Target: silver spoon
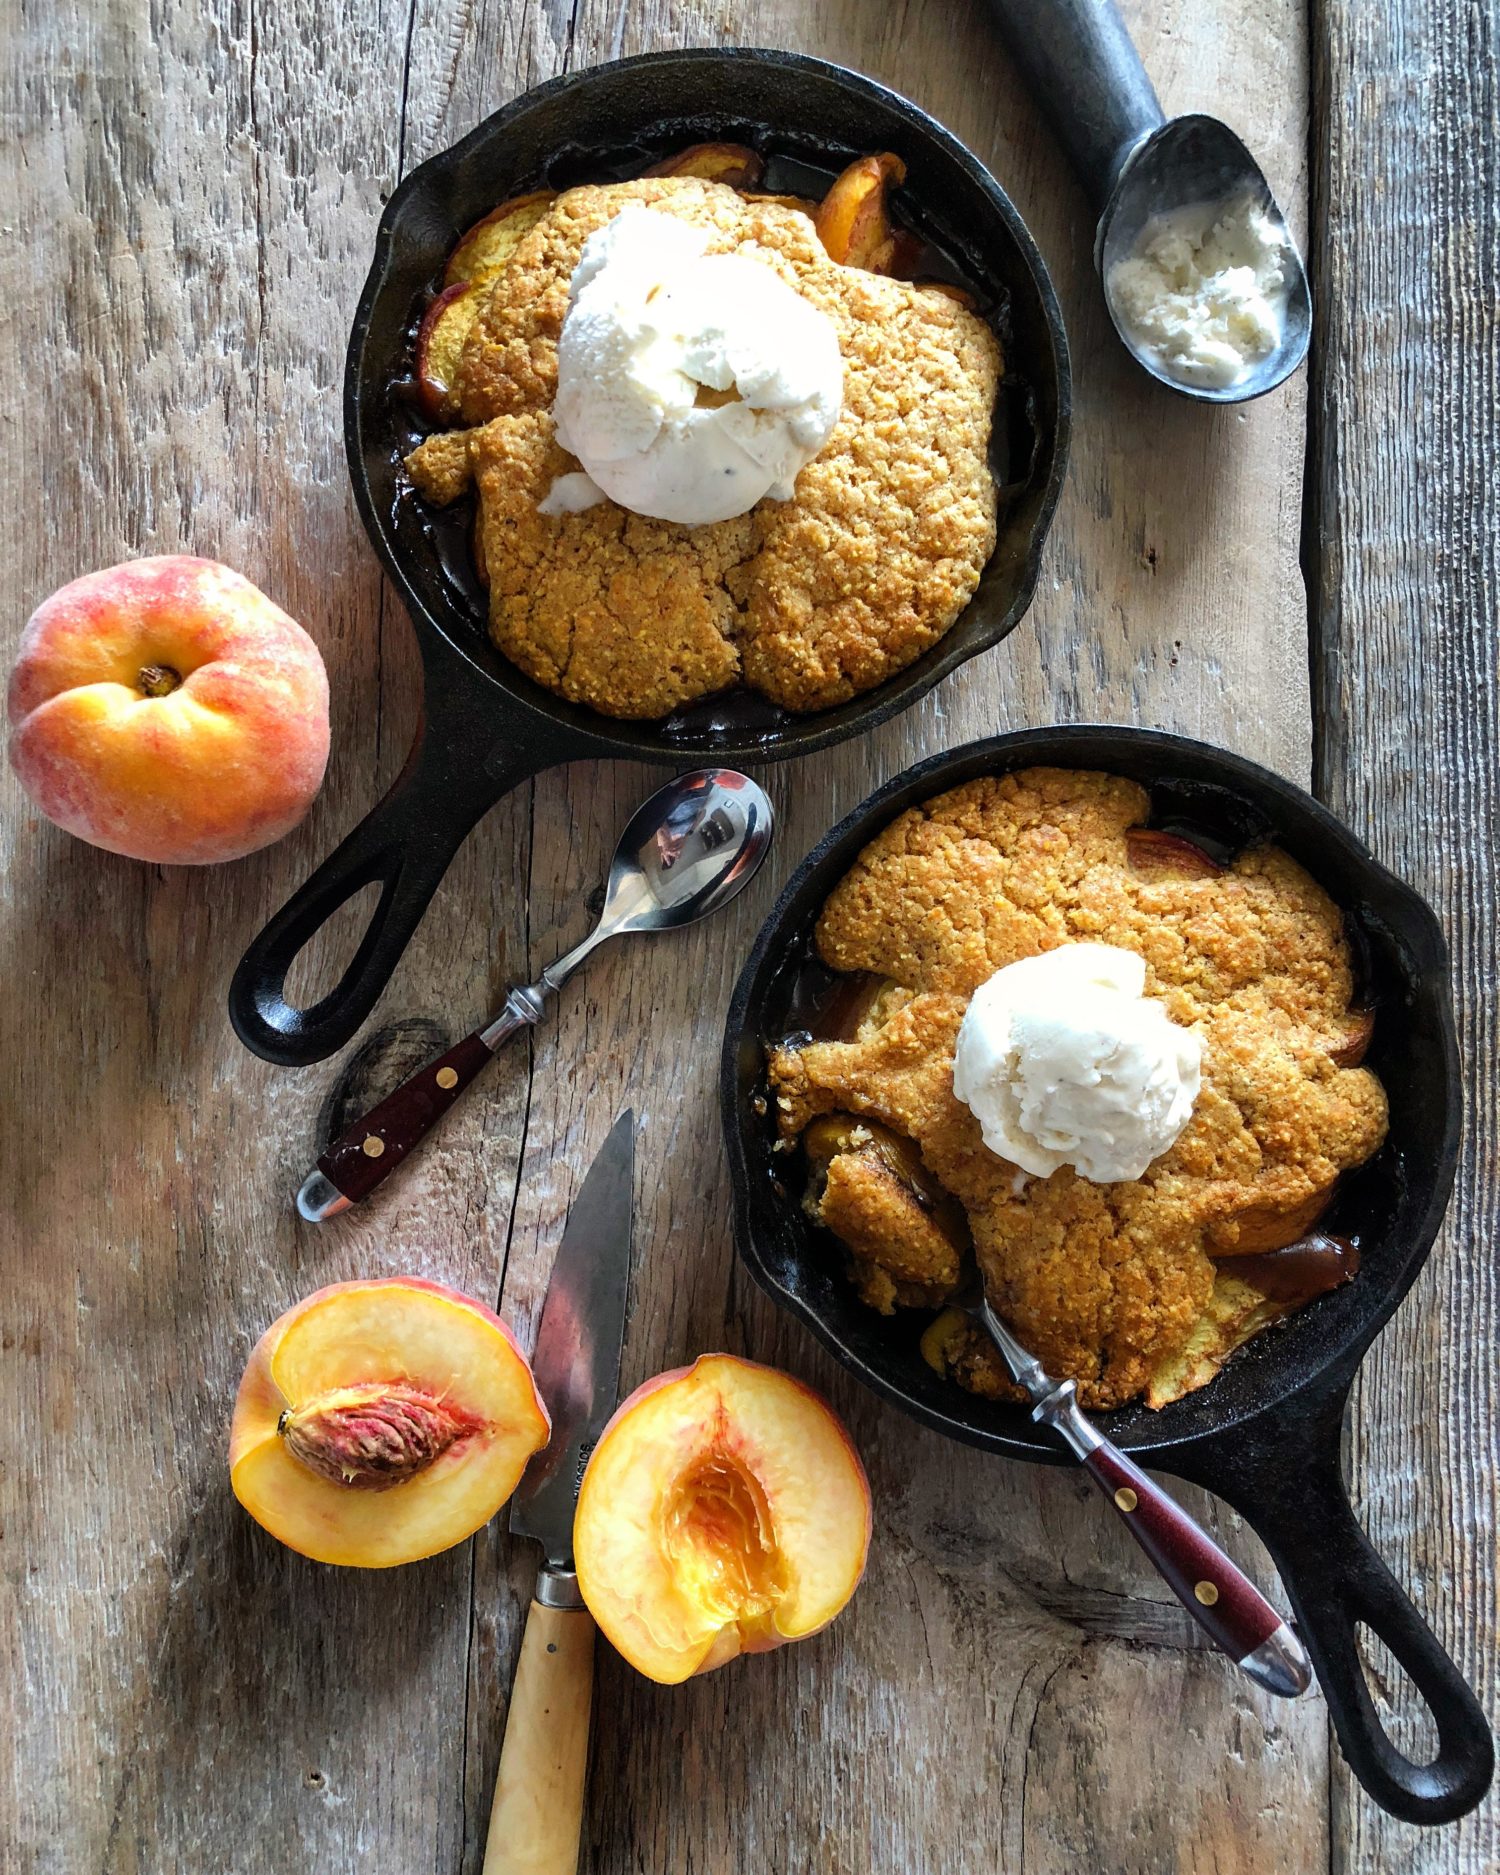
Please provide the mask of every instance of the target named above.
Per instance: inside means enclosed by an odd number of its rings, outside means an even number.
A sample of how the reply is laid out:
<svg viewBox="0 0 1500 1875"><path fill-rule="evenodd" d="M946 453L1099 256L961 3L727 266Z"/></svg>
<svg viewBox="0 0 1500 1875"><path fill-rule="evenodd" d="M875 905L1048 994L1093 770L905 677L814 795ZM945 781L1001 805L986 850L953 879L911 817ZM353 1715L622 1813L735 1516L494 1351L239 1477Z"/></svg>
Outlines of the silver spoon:
<svg viewBox="0 0 1500 1875"><path fill-rule="evenodd" d="M1260 396L1284 381L1306 359L1311 329L1311 298L1305 267L1260 166L1234 131L1212 117L1194 114L1167 120L1114 0L991 0L991 9L1011 55L1024 73L1089 194L1097 220L1094 256L1115 330L1132 357L1158 382L1185 396L1211 403L1240 403ZM1229 386L1194 384L1174 376L1136 337L1119 314L1110 294L1111 268L1133 250L1146 225L1156 217L1201 204L1224 204L1245 197L1274 224L1285 247L1286 293L1278 344Z"/></svg>
<svg viewBox="0 0 1500 1875"><path fill-rule="evenodd" d="M1056 1432L1111 1502L1140 1547L1213 1643L1258 1684L1280 1697L1297 1697L1311 1684L1311 1665L1292 1627L1202 1529L1162 1488L1099 1431L1078 1406L1073 1380L1056 1381L1014 1335L989 1302L978 1266L971 1263L964 1287L947 1305L961 1310L992 1338L1012 1377L1032 1401L1032 1419Z"/></svg>
<svg viewBox="0 0 1500 1875"><path fill-rule="evenodd" d="M592 933L548 967L533 985L513 988L496 1018L426 1065L328 1147L297 1193L297 1210L309 1222L322 1222L368 1196L422 1140L507 1039L540 1020L546 1001L602 943L620 934L676 929L710 915L732 899L752 878L770 846L774 817L769 799L754 781L730 768L687 772L656 792L637 809L620 837L609 874L603 911Z"/></svg>

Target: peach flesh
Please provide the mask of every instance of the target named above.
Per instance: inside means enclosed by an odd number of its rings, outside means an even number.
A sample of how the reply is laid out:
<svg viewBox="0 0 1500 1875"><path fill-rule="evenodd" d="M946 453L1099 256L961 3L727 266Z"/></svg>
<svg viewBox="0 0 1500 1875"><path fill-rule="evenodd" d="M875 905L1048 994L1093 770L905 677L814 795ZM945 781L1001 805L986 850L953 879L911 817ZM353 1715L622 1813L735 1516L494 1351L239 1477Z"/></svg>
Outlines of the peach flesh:
<svg viewBox="0 0 1500 1875"><path fill-rule="evenodd" d="M845 1606L863 1573L870 1533L870 1497L863 1468L839 1420L816 1394L786 1374L730 1355L704 1355L695 1364L650 1380L619 1408L588 1462L575 1518L575 1561L581 1589L599 1627L620 1653L646 1676L669 1685L717 1667L743 1652L763 1651L818 1632Z"/></svg>
<svg viewBox="0 0 1500 1875"><path fill-rule="evenodd" d="M9 688L10 759L24 789L47 818L84 841L128 857L163 864L205 864L243 856L284 836L303 818L322 782L329 745L327 676L316 646L301 627L245 578L214 561L175 555L143 558L84 576L59 589L39 606L24 631Z"/></svg>
<svg viewBox="0 0 1500 1875"><path fill-rule="evenodd" d="M236 1496L253 1517L282 1542L315 1560L352 1566L387 1567L448 1549L482 1527L511 1495L531 1455L547 1441L549 1421L524 1356L504 1323L481 1303L420 1278L335 1284L308 1297L274 1322L252 1352L236 1399L230 1442L231 1479Z"/></svg>

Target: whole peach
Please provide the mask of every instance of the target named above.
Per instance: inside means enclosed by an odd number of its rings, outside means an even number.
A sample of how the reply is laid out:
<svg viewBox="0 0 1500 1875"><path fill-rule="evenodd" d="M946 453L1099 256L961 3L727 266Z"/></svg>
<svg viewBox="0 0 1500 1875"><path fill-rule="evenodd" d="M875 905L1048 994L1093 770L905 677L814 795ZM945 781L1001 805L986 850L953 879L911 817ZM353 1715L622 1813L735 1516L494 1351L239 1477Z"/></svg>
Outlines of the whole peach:
<svg viewBox="0 0 1500 1875"><path fill-rule="evenodd" d="M248 580L213 560L174 555L139 559L83 576L58 590L39 606L25 629L9 687L10 759L22 785L43 814L70 833L106 850L160 864L205 864L240 857L280 839L302 819L321 785L329 748L328 687L323 661L311 637Z"/></svg>

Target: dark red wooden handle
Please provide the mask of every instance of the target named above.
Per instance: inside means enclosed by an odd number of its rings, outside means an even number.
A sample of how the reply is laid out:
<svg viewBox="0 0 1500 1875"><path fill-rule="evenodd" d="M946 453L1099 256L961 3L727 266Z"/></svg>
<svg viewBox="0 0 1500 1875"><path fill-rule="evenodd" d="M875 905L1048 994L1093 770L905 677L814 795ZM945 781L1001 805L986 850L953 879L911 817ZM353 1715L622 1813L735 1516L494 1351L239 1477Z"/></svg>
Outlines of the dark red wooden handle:
<svg viewBox="0 0 1500 1875"><path fill-rule="evenodd" d="M1106 1444L1089 1453L1082 1463L1114 1505L1137 1542L1216 1646L1236 1661L1242 1661L1280 1628L1284 1619L1185 1511L1117 1448Z"/></svg>
<svg viewBox="0 0 1500 1875"><path fill-rule="evenodd" d="M366 1198L404 1159L445 1114L492 1057L477 1031L463 1038L443 1055L429 1062L337 1139L317 1161L319 1170L352 1202Z"/></svg>

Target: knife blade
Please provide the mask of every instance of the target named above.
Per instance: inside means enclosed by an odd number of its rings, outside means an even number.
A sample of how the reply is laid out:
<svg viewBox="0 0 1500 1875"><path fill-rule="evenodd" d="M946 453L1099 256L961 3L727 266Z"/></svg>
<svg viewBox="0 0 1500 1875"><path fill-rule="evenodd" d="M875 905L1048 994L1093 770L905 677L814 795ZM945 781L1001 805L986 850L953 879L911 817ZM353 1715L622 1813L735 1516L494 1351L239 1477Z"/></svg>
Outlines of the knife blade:
<svg viewBox="0 0 1500 1875"><path fill-rule="evenodd" d="M544 1554L544 1573L570 1574L573 1560L573 1518L584 1467L617 1402L631 1253L635 1116L630 1109L620 1115L590 1168L570 1211L546 1292L532 1362L534 1378L553 1420L549 1444L533 1459L511 1502L511 1533L540 1541Z"/></svg>
<svg viewBox="0 0 1500 1875"><path fill-rule="evenodd" d="M588 1172L570 1211L546 1291L532 1360L533 1376L553 1419L549 1444L533 1460L512 1500L510 1530L540 1542L545 1556L525 1625L506 1723L482 1875L575 1875L585 1801L593 1674L594 1628L573 1573L573 1519L584 1466L616 1405L631 1255L635 1117L628 1109L616 1122Z"/></svg>

